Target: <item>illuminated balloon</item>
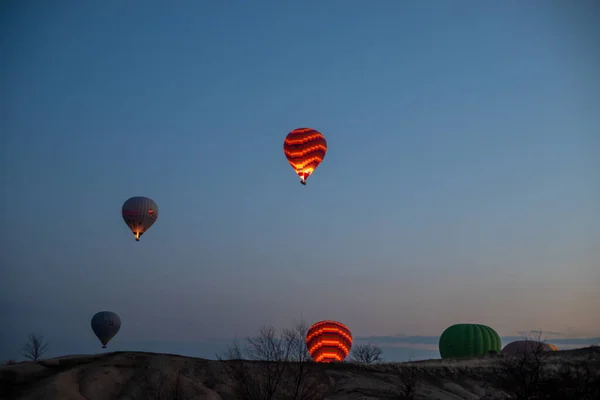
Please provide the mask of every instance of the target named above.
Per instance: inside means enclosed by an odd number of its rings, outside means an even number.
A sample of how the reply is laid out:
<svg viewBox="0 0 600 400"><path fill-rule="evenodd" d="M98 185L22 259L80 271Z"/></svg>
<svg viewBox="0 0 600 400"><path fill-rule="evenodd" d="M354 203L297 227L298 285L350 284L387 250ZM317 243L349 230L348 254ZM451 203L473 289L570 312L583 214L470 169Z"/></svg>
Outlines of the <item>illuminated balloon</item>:
<svg viewBox="0 0 600 400"><path fill-rule="evenodd" d="M158 208L155 202L151 199L144 197L131 197L122 205L122 217L133 233L136 241L139 241L140 237L155 223L158 217Z"/></svg>
<svg viewBox="0 0 600 400"><path fill-rule="evenodd" d="M309 353L314 361L319 362L332 362L336 361L341 362L349 355L352 344L352 336L350 330L344 324L334 321L326 320L315 323L308 331L306 337L306 343Z"/></svg>
<svg viewBox="0 0 600 400"><path fill-rule="evenodd" d="M498 333L488 326L475 324L456 324L446 329L439 338L439 350L442 358L458 358L479 357L487 355L491 352L499 353L501 349L501 341Z"/></svg>
<svg viewBox="0 0 600 400"><path fill-rule="evenodd" d="M525 353L532 353L542 351L558 351L557 347L553 345L537 341L525 340L518 340L510 343L505 346L502 350L502 355L515 355Z"/></svg>
<svg viewBox="0 0 600 400"><path fill-rule="evenodd" d="M284 143L284 152L287 159L290 164L300 178L303 185L306 185L306 180L314 171L324 159L327 149L327 143L325 137L319 132L310 128L299 128L290 132L286 137Z"/></svg>
<svg viewBox="0 0 600 400"><path fill-rule="evenodd" d="M92 329L94 333L102 343L102 348L106 348L106 344L117 334L121 326L121 319L116 313L108 311L102 311L97 313L92 317L91 324Z"/></svg>

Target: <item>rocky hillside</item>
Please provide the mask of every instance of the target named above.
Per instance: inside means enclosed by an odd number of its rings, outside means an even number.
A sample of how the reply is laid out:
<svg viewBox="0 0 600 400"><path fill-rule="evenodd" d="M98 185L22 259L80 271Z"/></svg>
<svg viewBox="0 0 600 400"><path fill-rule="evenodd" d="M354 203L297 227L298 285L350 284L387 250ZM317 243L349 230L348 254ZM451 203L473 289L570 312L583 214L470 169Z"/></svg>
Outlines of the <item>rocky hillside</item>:
<svg viewBox="0 0 600 400"><path fill-rule="evenodd" d="M192 399L230 400L239 399L258 400L281 399L313 400L404 399L505 399L530 391L530 398L593 399L600 399L600 349L596 348L554 352L538 356L511 358L499 356L468 360L432 360L408 363L367 366L350 363L329 364L220 361L191 358L176 355L132 352L119 352L91 356L87 355L63 357L36 362L27 362L0 367L0 398L30 400L104 400L119 399L126 400L158 399L169 400Z"/></svg>

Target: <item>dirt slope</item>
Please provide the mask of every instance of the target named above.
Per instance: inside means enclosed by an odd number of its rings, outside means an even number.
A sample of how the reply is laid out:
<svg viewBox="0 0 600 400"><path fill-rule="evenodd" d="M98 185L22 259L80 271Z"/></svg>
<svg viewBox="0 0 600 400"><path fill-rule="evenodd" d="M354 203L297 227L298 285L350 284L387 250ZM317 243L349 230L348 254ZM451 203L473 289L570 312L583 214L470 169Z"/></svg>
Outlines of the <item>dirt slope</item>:
<svg viewBox="0 0 600 400"><path fill-rule="evenodd" d="M157 399L169 400L190 399L233 400L243 398L235 394L232 377L225 365L218 361L185 357L176 355L133 352L118 352L99 355L86 355L62 357L43 361L22 363L0 367L0 398L26 400L126 400ZM348 363L327 365L310 363L304 364L312 376L318 377L321 393L320 399L341 400L401 399L404 389L403 384L410 381L418 381L417 399L457 400L461 399L504 398L504 393L491 384L498 375L504 373L499 357L470 360L434 360L397 364L382 364L371 367ZM553 368L565 363L600 362L600 349L592 349L556 352L547 357L547 364ZM255 371L263 371L267 363L245 362L244 366ZM306 396L306 400L318 399L314 394ZM275 398L288 399L290 395L282 395Z"/></svg>

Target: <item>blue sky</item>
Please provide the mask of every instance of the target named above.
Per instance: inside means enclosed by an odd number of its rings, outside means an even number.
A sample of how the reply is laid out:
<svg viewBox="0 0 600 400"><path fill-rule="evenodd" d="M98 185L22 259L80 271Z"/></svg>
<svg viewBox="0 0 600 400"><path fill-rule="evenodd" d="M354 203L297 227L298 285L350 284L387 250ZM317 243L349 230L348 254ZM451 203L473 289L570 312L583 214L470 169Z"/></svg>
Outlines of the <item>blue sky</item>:
<svg viewBox="0 0 600 400"><path fill-rule="evenodd" d="M266 323L285 328L301 317L311 322L329 318L344 322L358 336L436 336L454 322L475 322L492 326L504 337L533 329L560 332L564 338L600 336L600 318L595 318L600 300L600 74L598 6L588 0L566 5L560 1L420 2L339 0L295 2L267 1L93 2L4 2L0 7L0 125L1 136L0 319L5 328L0 357L11 355L30 331L37 331L56 343L93 343L89 320L97 310L119 312L124 323L117 339L123 343L184 343L249 335ZM328 155L304 188L283 156L282 141L291 129L308 126L323 132L329 144ZM159 221L136 243L119 215L122 202L135 195L152 197L160 207ZM76 344L59 347L65 352L83 352Z"/></svg>

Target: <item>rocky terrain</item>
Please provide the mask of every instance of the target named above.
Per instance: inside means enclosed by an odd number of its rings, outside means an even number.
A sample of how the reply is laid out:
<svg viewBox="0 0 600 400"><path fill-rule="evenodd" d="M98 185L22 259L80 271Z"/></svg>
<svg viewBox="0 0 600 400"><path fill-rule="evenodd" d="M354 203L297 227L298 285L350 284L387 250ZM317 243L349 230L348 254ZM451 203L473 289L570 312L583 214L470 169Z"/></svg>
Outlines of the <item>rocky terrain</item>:
<svg viewBox="0 0 600 400"><path fill-rule="evenodd" d="M498 356L466 360L433 360L395 364L362 365L351 363L326 364L205 360L174 355L133 352L118 352L99 355L77 355L32 362L19 363L0 367L0 398L30 400L123 400L160 399L169 400L192 399L229 400L240 399L259 400L282 399L313 400L404 399L437 399L441 400L513 398L529 390L528 398L600 399L600 348L592 348L555 352L533 357L509 358Z"/></svg>

